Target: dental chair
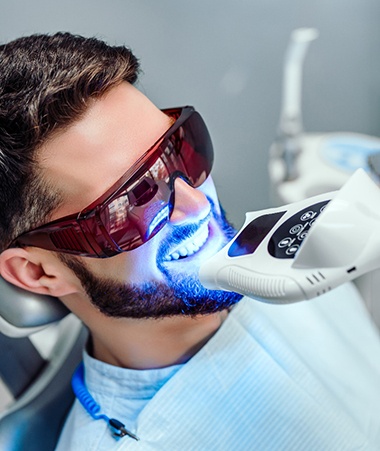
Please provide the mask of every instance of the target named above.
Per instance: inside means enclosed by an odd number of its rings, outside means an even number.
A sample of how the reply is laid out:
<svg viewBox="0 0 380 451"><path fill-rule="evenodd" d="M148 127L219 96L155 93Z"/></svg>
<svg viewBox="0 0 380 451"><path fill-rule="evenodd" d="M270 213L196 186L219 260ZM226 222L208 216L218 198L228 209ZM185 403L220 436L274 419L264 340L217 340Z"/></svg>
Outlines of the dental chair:
<svg viewBox="0 0 380 451"><path fill-rule="evenodd" d="M82 356L82 350L88 334L82 323L67 310L59 300L45 296L39 296L17 288L0 278L0 376L13 399L0 414L0 451L47 451L54 450L66 417L75 397L71 389L71 377Z"/></svg>

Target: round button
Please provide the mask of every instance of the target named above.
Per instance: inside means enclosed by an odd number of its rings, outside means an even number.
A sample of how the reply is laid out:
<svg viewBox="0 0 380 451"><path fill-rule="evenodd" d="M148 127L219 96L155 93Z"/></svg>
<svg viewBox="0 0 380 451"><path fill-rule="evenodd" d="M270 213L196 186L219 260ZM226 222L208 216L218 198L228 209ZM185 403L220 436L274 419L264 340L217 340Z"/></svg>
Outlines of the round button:
<svg viewBox="0 0 380 451"><path fill-rule="evenodd" d="M282 248L290 246L293 243L294 239L293 239L289 237L283 239L278 243L278 247Z"/></svg>
<svg viewBox="0 0 380 451"><path fill-rule="evenodd" d="M316 214L314 211L310 210L311 211L308 211L302 214L303 215L299 218L303 221L306 221L313 218Z"/></svg>
<svg viewBox="0 0 380 451"><path fill-rule="evenodd" d="M303 230L304 226L301 224L297 224L290 228L289 233L295 235L293 234L297 234Z"/></svg>
<svg viewBox="0 0 380 451"><path fill-rule="evenodd" d="M298 251L299 247L299 246L300 245L296 244L291 246L287 249L286 249L285 253L288 255L293 255Z"/></svg>

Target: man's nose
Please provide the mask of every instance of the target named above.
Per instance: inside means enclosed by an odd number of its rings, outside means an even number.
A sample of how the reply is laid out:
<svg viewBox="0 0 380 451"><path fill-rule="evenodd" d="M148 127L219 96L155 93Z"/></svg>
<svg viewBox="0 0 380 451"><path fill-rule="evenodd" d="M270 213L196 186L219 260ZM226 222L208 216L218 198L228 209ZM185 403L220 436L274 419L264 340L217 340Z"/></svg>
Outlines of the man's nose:
<svg viewBox="0 0 380 451"><path fill-rule="evenodd" d="M181 178L177 177L175 181L174 190L174 206L170 221L172 224L179 225L189 221L192 222L198 221L204 219L210 213L211 206L204 193L197 189L192 187Z"/></svg>

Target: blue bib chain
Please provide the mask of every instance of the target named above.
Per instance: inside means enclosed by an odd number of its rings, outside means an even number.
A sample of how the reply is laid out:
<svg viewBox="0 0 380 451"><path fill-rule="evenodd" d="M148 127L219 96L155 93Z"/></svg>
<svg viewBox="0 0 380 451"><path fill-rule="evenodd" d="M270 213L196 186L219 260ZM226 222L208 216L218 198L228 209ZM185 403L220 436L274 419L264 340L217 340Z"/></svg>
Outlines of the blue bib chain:
<svg viewBox="0 0 380 451"><path fill-rule="evenodd" d="M112 432L112 435L117 439L124 437L126 435L138 441L140 439L134 434L126 429L124 424L118 420L113 418L109 418L106 414L99 413L101 409L100 405L96 402L87 389L84 380L84 366L82 361L76 369L72 377L71 384L75 395L83 407L91 416L95 420L105 420Z"/></svg>

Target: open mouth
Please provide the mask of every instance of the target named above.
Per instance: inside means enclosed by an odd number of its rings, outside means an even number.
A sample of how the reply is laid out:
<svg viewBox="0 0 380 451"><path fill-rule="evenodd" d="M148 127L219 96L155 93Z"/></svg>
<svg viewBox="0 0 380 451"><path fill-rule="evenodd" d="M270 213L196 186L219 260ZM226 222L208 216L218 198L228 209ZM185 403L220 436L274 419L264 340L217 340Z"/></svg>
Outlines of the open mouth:
<svg viewBox="0 0 380 451"><path fill-rule="evenodd" d="M209 230L207 222L192 236L188 238L182 243L181 243L172 251L168 255L164 260L166 261L170 261L182 259L193 255L199 251L201 247L205 244L207 240L209 235Z"/></svg>

